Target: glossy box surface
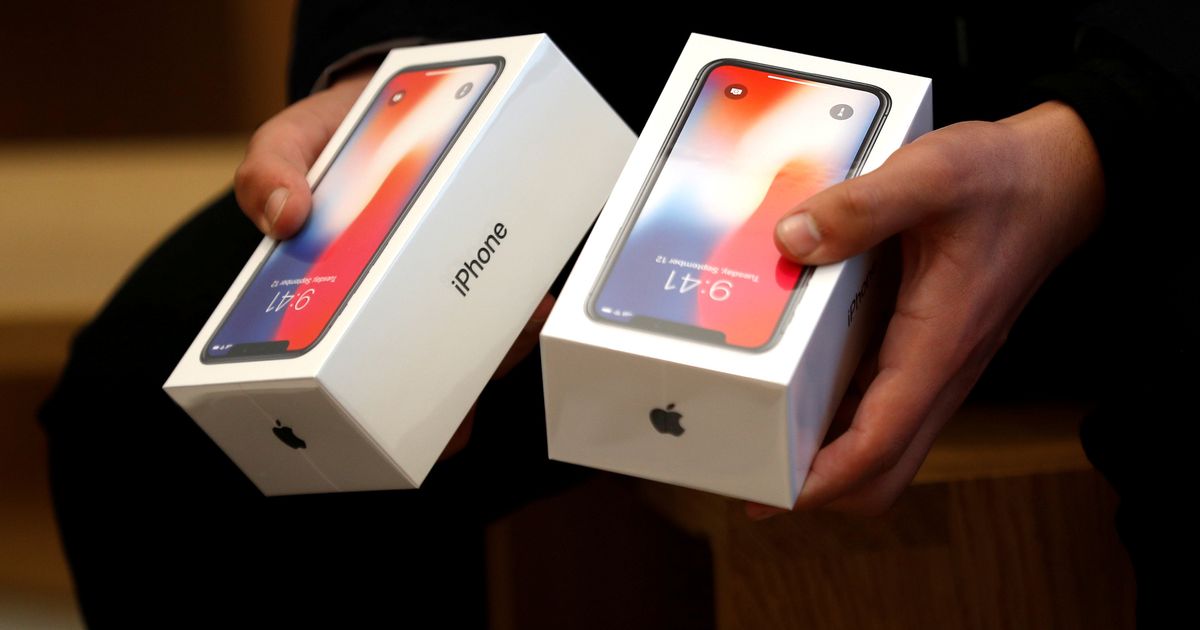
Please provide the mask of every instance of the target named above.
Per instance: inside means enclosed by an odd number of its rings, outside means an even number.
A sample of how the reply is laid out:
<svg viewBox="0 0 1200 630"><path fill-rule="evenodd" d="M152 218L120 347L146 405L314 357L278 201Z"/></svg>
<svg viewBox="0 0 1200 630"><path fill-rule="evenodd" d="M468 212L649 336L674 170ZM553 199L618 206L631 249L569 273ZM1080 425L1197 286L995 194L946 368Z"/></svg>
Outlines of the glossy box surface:
<svg viewBox="0 0 1200 630"><path fill-rule="evenodd" d="M805 198L830 185L879 166L891 152L931 128L931 85L929 79L696 34L687 43L541 335L550 457L556 459L790 508L870 333L879 327L894 267L875 251L835 265L806 269L780 258L771 238L775 223Z"/></svg>
<svg viewBox="0 0 1200 630"><path fill-rule="evenodd" d="M285 494L418 487L600 209L634 141L634 135L546 36L531 35L396 49L390 53L309 173L316 206L304 234L282 245L265 238L163 387L266 494Z"/></svg>

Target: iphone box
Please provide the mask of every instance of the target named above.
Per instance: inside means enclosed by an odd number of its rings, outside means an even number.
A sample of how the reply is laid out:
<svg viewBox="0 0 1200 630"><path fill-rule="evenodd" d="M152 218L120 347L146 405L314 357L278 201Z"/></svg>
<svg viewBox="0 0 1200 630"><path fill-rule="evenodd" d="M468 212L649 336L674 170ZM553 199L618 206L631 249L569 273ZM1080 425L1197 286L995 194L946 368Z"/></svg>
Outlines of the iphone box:
<svg viewBox="0 0 1200 630"><path fill-rule="evenodd" d="M163 387L266 495L418 487L599 212L636 137L547 36L532 35L392 50L308 173L315 208L299 235L282 243L264 239Z"/></svg>
<svg viewBox="0 0 1200 630"><path fill-rule="evenodd" d="M775 223L815 191L879 166L894 150L931 128L930 79L695 34L691 35L540 336L550 458L783 507L792 506L871 332L880 326L891 296L886 279L895 276L895 263L873 252L837 264L805 269L781 259L772 239Z"/></svg>

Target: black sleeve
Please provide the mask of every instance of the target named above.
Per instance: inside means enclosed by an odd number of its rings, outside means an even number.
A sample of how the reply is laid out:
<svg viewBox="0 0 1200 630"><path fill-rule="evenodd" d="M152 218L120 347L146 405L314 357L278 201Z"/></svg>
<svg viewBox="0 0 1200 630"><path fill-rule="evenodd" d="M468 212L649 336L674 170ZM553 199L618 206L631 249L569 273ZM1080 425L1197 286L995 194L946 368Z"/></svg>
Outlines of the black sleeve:
<svg viewBox="0 0 1200 630"><path fill-rule="evenodd" d="M1194 415L1189 394L1197 375L1194 357L1197 350L1196 299L1191 287L1198 270L1187 224L1192 213L1191 184L1195 178L1193 153L1200 139L1193 117L1200 111L1200 21L1196 5L1147 3L1132 6L1109 2L1084 14L1074 69L1039 80L1035 86L1036 100L1058 99L1070 105L1084 120L1098 149L1104 171L1106 202L1103 224L1081 253L1087 260L1070 279L1057 285L1073 298L1081 296L1078 286L1091 286L1085 326L1092 330L1089 347L1105 374L1095 380L1100 406L1081 424L1081 443L1090 461L1113 486L1121 499L1115 517L1117 531L1136 571L1138 625L1164 628L1186 611L1188 594L1176 571L1176 556L1191 537L1179 498L1186 495L1180 463L1192 460L1190 442L1176 438L1181 419Z"/></svg>
<svg viewBox="0 0 1200 630"><path fill-rule="evenodd" d="M403 39L425 43L478 39L516 33L514 11L493 3L469 2L439 3L405 2L389 2L377 0L324 0L300 2L296 12L294 35L288 86L289 101L295 101L309 94L322 73L350 53L385 41Z"/></svg>
<svg viewBox="0 0 1200 630"><path fill-rule="evenodd" d="M1200 109L1200 19L1199 6L1156 2L1142 2L1135 5L1111 3L1095 6L1082 15L1075 64L1069 71L1045 77L1035 82L1032 97L1036 100L1058 99L1070 105L1086 123L1100 154L1106 184L1106 232L1120 231L1123 240L1146 238L1162 239L1147 230L1162 231L1135 211L1146 198L1145 191L1177 187L1189 176L1187 163L1173 158L1197 141L1196 125L1190 120Z"/></svg>
<svg viewBox="0 0 1200 630"><path fill-rule="evenodd" d="M1193 292L1179 290L1191 284L1197 271L1189 231L1184 228L1189 215L1194 160L1183 159L1200 146L1200 130L1192 119L1200 110L1200 41L1192 35L1200 30L1196 8L1174 8L1153 2L1130 7L1114 4L1098 5L1081 14L1070 64L1034 80L1016 106L1029 107L1048 100L1059 100L1071 106L1084 121L1098 150L1104 175L1105 213L1098 230L1050 276L1014 326L1009 344L999 352L975 392L1010 397L1013 377L1045 395L1109 401L1131 390L1130 379L1149 383L1178 364L1179 348L1197 348L1195 328L1188 319L1195 310Z"/></svg>

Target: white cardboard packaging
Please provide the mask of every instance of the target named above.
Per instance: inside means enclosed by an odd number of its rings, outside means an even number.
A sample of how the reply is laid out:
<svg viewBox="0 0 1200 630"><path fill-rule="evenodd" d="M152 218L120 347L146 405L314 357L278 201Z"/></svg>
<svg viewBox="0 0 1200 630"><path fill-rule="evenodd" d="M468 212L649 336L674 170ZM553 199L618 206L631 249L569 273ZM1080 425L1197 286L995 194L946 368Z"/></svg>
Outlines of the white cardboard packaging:
<svg viewBox="0 0 1200 630"><path fill-rule="evenodd" d="M418 487L539 302L595 218L635 140L635 136L545 34L396 49L392 50L310 171L310 185L320 176L387 80L402 68L466 60L502 57L498 74L391 236L320 340L303 354L280 359L205 363L201 352L275 244L268 238L262 242L163 387L266 495ZM498 229L503 237L466 293L452 278ZM281 424L305 441L305 448L290 448L272 431Z"/></svg>
<svg viewBox="0 0 1200 630"><path fill-rule="evenodd" d="M758 352L599 321L588 313L589 302L626 229L644 184L702 73L715 61L731 59L878 86L890 97L890 106L858 173L878 167L893 151L931 128L931 83L929 79L701 35L691 35L541 334L549 454L550 458L787 508L792 507L871 331L879 326L888 296L889 263L876 252L815 269L771 346ZM681 415L682 434L659 433L649 416L668 410Z"/></svg>

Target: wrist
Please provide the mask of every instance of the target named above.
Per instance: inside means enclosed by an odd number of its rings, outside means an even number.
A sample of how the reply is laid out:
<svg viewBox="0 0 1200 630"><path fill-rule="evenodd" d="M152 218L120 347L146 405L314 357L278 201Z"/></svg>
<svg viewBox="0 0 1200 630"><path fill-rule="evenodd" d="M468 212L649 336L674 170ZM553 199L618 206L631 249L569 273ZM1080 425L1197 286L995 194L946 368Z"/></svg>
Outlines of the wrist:
<svg viewBox="0 0 1200 630"><path fill-rule="evenodd" d="M1048 101L997 122L1009 130L1016 150L1018 175L1024 197L1036 207L1046 209L1043 227L1069 237L1064 243L1070 251L1081 244L1098 226L1103 213L1105 191L1103 171L1098 151L1086 124L1074 109L1060 101Z"/></svg>

